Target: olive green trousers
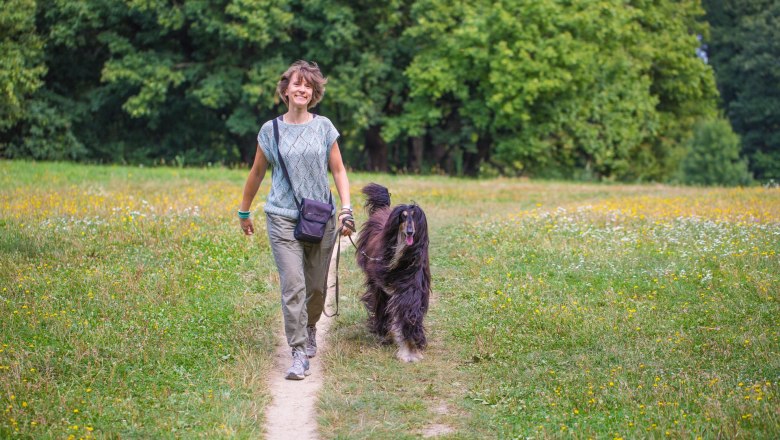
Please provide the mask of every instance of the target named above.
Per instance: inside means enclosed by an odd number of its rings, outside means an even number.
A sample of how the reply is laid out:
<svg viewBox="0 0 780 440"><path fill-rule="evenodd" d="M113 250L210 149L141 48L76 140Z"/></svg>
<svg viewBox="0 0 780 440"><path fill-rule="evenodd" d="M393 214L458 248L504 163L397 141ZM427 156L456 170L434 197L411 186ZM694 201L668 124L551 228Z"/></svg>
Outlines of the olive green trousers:
<svg viewBox="0 0 780 440"><path fill-rule="evenodd" d="M306 326L315 326L322 314L325 306L327 277L331 255L334 247L336 236L334 215L327 223L324 237L320 243L307 243L296 240L293 235L297 220L266 213L266 222L269 241L280 277L282 310L286 337L289 346L295 351L304 351L307 335Z"/></svg>

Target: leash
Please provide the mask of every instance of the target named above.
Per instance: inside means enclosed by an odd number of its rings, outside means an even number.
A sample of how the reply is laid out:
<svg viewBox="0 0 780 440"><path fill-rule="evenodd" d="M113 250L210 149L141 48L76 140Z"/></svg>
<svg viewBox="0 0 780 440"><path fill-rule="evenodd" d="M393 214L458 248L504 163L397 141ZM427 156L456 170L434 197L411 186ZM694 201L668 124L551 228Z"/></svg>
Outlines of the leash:
<svg viewBox="0 0 780 440"><path fill-rule="evenodd" d="M356 230L353 219L351 225L346 217L337 231L336 263L335 275L336 279L335 284L335 291L336 309L335 313L329 315L323 307L323 314L327 317L332 317L339 316L339 275L340 249L342 235L341 233L345 227L356 233ZM360 252L363 256L372 261L381 261L381 258L372 257L365 253L365 251L360 250ZM351 234L346 236L357 251L359 249L353 240Z"/></svg>
<svg viewBox="0 0 780 440"><path fill-rule="evenodd" d="M343 221L336 234L337 236L337 240L335 278L336 278L335 285L335 291L336 311L332 314L328 314L324 307L323 310L323 314L327 317L332 317L339 316L339 275L340 249L341 240L342 236L341 233L346 226L349 229L354 232L356 232L356 228L354 226L354 219L351 225ZM348 235L349 240L354 244L352 240L351 235Z"/></svg>
<svg viewBox="0 0 780 440"><path fill-rule="evenodd" d="M323 314L327 317L332 317L339 316L339 272L340 250L341 236L340 234L343 229L343 226L338 229L337 234L337 251L336 260L335 279L336 277L335 286L335 291L336 311L332 314L328 314L325 307L323 307Z"/></svg>
<svg viewBox="0 0 780 440"><path fill-rule="evenodd" d="M377 262L383 260L380 258L372 257L365 253L365 251L361 250L360 249L360 253L369 260ZM357 251L359 249L352 239L351 235L348 237L353 246Z"/></svg>

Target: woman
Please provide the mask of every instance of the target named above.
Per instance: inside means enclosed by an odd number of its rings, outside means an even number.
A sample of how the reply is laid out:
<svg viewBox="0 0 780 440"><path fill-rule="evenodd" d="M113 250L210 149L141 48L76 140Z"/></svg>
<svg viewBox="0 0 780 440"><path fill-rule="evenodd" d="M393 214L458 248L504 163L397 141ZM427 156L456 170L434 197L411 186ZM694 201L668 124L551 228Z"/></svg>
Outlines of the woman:
<svg viewBox="0 0 780 440"><path fill-rule="evenodd" d="M271 188L264 209L269 240L280 277L283 319L287 341L292 350L292 366L286 371L286 379L301 380L310 374L308 358L316 355L316 325L324 309L328 268L336 236L335 220L332 215L326 226L325 236L320 243L301 242L294 238L293 233L299 214L294 197L314 199L323 202L332 201L327 173L330 168L342 205L337 218L343 235L349 235L354 228L348 179L337 142L339 133L328 118L308 112L322 99L326 81L316 63L297 61L290 66L277 84L277 92L289 109L281 118L277 118L279 146L275 139L272 121L265 122L257 137L258 146L254 163L247 179L239 212L240 224L245 235L252 235L255 230L249 215L251 204L270 164L273 168ZM292 189L278 163L280 153L288 171Z"/></svg>

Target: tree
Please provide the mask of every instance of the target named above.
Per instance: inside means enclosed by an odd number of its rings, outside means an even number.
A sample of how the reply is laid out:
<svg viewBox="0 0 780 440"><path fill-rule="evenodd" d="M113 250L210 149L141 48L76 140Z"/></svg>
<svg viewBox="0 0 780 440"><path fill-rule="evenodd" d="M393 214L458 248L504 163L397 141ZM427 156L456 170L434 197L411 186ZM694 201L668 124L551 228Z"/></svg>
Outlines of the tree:
<svg viewBox="0 0 780 440"><path fill-rule="evenodd" d="M278 56L258 57L270 48L271 54L279 54L272 45L289 39L287 29L292 18L284 3L264 0L223 1L174 3L131 1L124 10L110 11L120 25L101 29L97 37L109 54L101 70L101 85L97 97L120 122L116 133L110 133L102 144L110 146L107 154L127 145L131 146L129 153L146 157L177 157L182 161L195 163L248 160L254 155L254 136L258 129L258 115L271 112L277 103L274 96L276 77L286 63Z"/></svg>
<svg viewBox="0 0 780 440"><path fill-rule="evenodd" d="M686 184L703 185L722 185L727 186L748 185L752 179L748 169L746 160L740 158L740 141L738 135L734 133L728 121L721 118L700 122L695 128L693 135L688 144L687 154L681 164L683 180Z"/></svg>
<svg viewBox="0 0 780 440"><path fill-rule="evenodd" d="M346 154L359 162L365 139L369 168L388 170L386 146L378 135L384 116L398 111L404 84L402 69L405 47L395 41L407 25L409 1L391 1L378 6L366 1L320 1L216 0L203 2L93 1L41 0L37 12L41 35L47 35L46 63L50 68L43 91L50 111L38 113L58 120L59 131L88 145L90 159L109 162L144 162L176 159L188 163L251 161L254 156L254 139L260 123L283 111L274 90L280 74L295 59L317 60L332 80L322 110L334 119L344 135L341 140ZM24 12L32 24L32 13ZM17 145L26 141L16 136Z"/></svg>
<svg viewBox="0 0 780 440"><path fill-rule="evenodd" d="M0 61L0 88L2 95L0 102L0 152L6 156L24 155L23 151L14 147L12 140L19 137L21 130L19 124L32 109L31 103L33 95L43 84L42 77L47 70L43 62L43 40L36 34L35 19L35 0L3 0L0 9Z"/></svg>
<svg viewBox="0 0 780 440"><path fill-rule="evenodd" d="M773 0L705 0L707 19L711 25L711 38L706 40L709 60L716 72L724 109L736 132L741 135L743 151L750 161L751 169L759 180L780 179L780 74L777 61L780 57L780 2Z"/></svg>
<svg viewBox="0 0 780 440"><path fill-rule="evenodd" d="M392 0L380 3L363 0L215 0L193 1L38 0L34 16L28 0L24 33L42 42L38 52L25 50L26 65L46 68L38 73L44 84L19 91L24 108L3 114L2 141L8 146L1 155L138 163L176 160L186 164L250 162L254 156L254 139L260 124L283 111L274 89L280 73L295 59L316 60L331 80L319 111L333 119L342 134L340 144L350 166L381 171L441 170L453 174L477 175L486 169L507 174L630 180L661 180L672 175L694 120L714 114L716 92L710 67L695 55L698 34L706 34L698 1L646 0L509 0L461 2L438 0Z"/></svg>
<svg viewBox="0 0 780 440"><path fill-rule="evenodd" d="M24 11L24 16L38 23L38 36L46 36L45 62L48 69L44 86L38 90L18 131L2 133L11 139L5 156L20 155L43 158L73 158L86 155L87 159L109 162L143 162L177 159L189 163L248 161L254 154L254 134L257 130L258 113L271 112L276 103L271 91L285 62L275 57L258 59L257 55L274 41L290 39L285 29L292 16L278 2L245 0L173 3L164 2L96 0L89 2L73 2L66 0L39 0L37 9Z"/></svg>
<svg viewBox="0 0 780 440"><path fill-rule="evenodd" d="M407 81L403 74L404 66L409 64L414 47L408 44L403 34L410 24L411 0L392 0L384 2L365 0L335 1L304 1L293 9L296 17L292 27L292 39L285 53L298 53L301 58L317 60L330 78L326 98L321 105L323 113L334 119L343 136L338 140L350 166L379 171L406 169L406 165L399 157L399 145L389 145L379 133L388 118L401 113L406 97Z"/></svg>
<svg viewBox="0 0 780 440"><path fill-rule="evenodd" d="M583 169L599 178L638 179L662 179L671 175L678 164L668 164L672 149L680 149L696 117L714 113L716 92L710 68L695 56L697 21L701 11L697 2L635 1L627 8L622 1L507 1L457 3L438 0L420 0L413 9L415 24L407 32L419 49L406 71L410 84L410 97L402 114L390 121L383 133L389 139L426 134L435 161L454 156L453 166L474 175L484 159L503 171L568 176Z"/></svg>
<svg viewBox="0 0 780 440"><path fill-rule="evenodd" d="M0 130L7 130L23 118L26 109L27 103L31 96L42 84L41 78L46 71L46 67L43 63L43 41L36 33L34 18L35 0L3 0L0 10L0 58L2 62L0 66L0 90L2 90L2 100L0 100Z"/></svg>

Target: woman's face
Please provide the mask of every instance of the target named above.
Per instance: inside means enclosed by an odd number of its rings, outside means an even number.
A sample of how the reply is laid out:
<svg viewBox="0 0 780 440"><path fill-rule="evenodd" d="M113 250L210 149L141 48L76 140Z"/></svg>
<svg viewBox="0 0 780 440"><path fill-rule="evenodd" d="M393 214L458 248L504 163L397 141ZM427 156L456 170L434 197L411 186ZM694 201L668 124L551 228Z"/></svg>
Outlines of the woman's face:
<svg viewBox="0 0 780 440"><path fill-rule="evenodd" d="M302 107L308 110L308 106L312 99L313 94L313 90L310 84L298 73L294 73L291 79L286 92L288 100L288 107Z"/></svg>

